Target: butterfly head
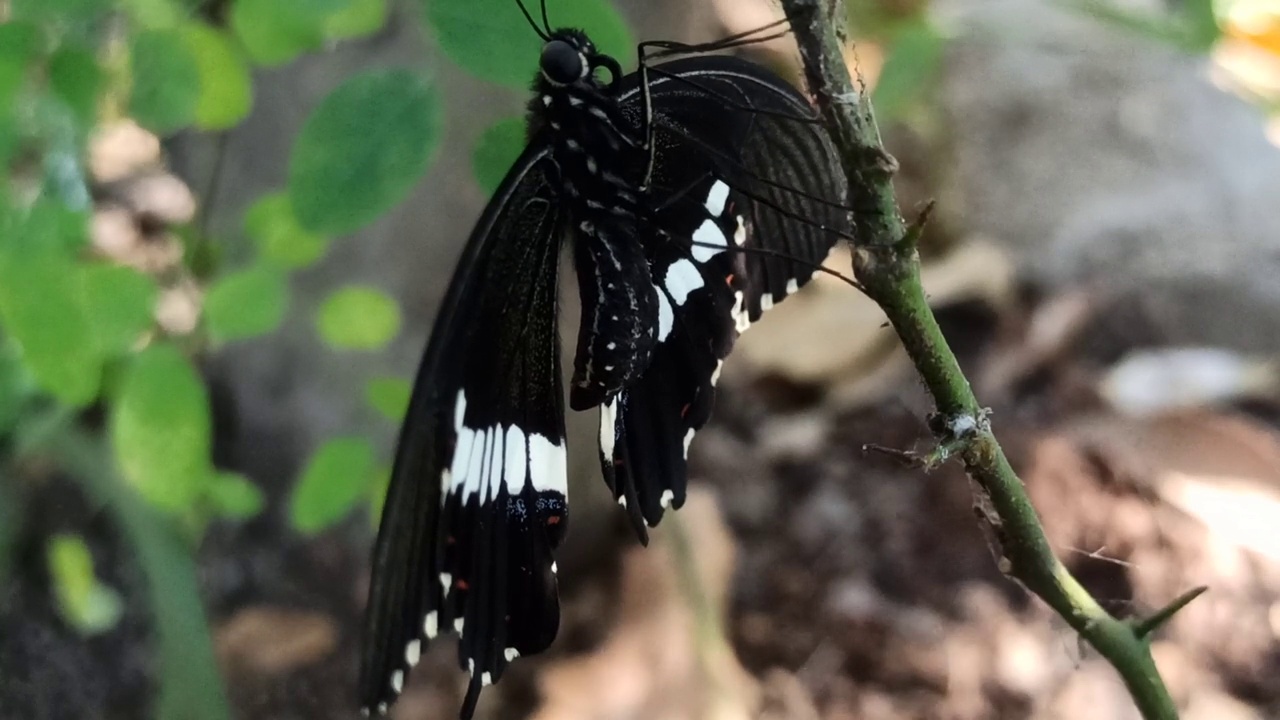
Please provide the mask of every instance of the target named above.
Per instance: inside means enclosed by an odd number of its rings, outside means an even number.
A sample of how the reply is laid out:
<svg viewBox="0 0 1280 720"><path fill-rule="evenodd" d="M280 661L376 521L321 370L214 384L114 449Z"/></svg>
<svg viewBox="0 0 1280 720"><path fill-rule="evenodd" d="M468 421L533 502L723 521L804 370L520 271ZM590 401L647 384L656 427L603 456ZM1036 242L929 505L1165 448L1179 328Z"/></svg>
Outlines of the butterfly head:
<svg viewBox="0 0 1280 720"><path fill-rule="evenodd" d="M612 58L596 51L595 46L582 31L570 29L561 29L553 32L543 46L539 64L542 77L553 86L562 87L584 83L595 84L595 70L602 67L607 68L611 74L610 86L615 84L619 76L618 63Z"/></svg>

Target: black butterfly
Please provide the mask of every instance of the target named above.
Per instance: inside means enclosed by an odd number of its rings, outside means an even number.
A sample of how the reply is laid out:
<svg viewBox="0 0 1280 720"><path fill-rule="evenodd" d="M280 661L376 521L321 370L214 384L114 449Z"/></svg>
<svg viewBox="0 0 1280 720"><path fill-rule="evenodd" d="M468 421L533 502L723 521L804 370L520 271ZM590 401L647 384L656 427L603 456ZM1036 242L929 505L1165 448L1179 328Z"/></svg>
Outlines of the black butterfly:
<svg viewBox="0 0 1280 720"><path fill-rule="evenodd" d="M726 56L700 55L650 66L651 58L753 42L745 33L709 47L645 42L639 71L623 77L615 60L598 52L584 32L548 26L544 6L542 29L524 12L545 42L528 114L528 143L478 221L453 277L422 361L401 435L374 554L359 694L366 714L384 714L428 643L444 632L460 634L459 661L471 678L461 715L470 718L482 687L498 680L510 661L545 650L557 634L559 615L554 552L566 529L566 446L557 324L557 266L562 243L571 244L583 309L568 403L575 411L600 407L599 449L604 478L643 542L668 507L681 507L686 495L686 456L693 434L708 421L719 371L739 332L804 284L849 226L847 187L835 152L802 94L761 66Z"/></svg>

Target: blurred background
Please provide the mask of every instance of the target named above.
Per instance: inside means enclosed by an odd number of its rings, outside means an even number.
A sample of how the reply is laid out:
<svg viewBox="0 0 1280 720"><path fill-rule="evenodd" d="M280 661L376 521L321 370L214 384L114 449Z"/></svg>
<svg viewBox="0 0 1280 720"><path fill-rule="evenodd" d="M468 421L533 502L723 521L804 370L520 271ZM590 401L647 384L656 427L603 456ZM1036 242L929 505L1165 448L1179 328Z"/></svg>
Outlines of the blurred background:
<svg viewBox="0 0 1280 720"><path fill-rule="evenodd" d="M470 226L516 152L539 43L510 0L0 0L0 719L218 719L355 718L354 684L369 555L392 445L420 351ZM1187 720L1280 719L1280 2L1254 0L851 0L848 60L872 90L906 215L936 198L939 208L923 242L926 285L944 328L1040 511L1055 550L1111 612L1144 614L1197 584L1210 587L1155 639L1155 658ZM963 473L949 465L929 475L862 446L928 450L930 403L877 308L846 286L823 276L746 333L726 367L714 419L690 450L694 487L687 505L641 552L597 477L593 413L570 417L574 525L559 559L565 617L553 649L517 663L479 705L482 718L837 718L855 720L1138 717L1116 675L1043 606L998 573ZM547 0L552 24L581 26L627 65L637 38L704 41L764 25L781 14L770 0ZM455 717L464 683L449 640L433 645L392 715L404 719ZM794 80L798 55L785 39L744 51ZM849 272L848 251L836 251L828 265Z"/></svg>

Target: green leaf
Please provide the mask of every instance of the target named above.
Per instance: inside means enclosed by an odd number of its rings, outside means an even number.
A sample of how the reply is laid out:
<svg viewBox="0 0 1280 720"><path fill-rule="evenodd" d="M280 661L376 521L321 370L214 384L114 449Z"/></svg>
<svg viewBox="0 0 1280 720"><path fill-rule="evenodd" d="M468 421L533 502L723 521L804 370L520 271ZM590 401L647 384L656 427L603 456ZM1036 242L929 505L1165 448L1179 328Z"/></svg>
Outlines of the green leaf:
<svg viewBox="0 0 1280 720"><path fill-rule="evenodd" d="M104 76L93 53L89 50L73 46L63 46L50 58L48 70L49 84L54 93L65 103L86 131L96 120L98 95L103 85Z"/></svg>
<svg viewBox="0 0 1280 720"><path fill-rule="evenodd" d="M380 348L392 339L399 330L400 320L399 308L395 300L375 288L351 286L333 293L322 305L318 317L318 328L322 338L335 348L368 350Z"/></svg>
<svg viewBox="0 0 1280 720"><path fill-rule="evenodd" d="M131 268L103 263L94 263L80 267L80 280L82 285L85 311L90 323L90 330L99 352L106 358L126 352L138 342L142 335L152 327L158 291L153 279Z"/></svg>
<svg viewBox="0 0 1280 720"><path fill-rule="evenodd" d="M494 192L524 148L527 142L525 120L519 116L500 120L485 130L479 139L473 152L472 160L474 173L479 184L488 194Z"/></svg>
<svg viewBox="0 0 1280 720"><path fill-rule="evenodd" d="M284 317L288 302L288 288L282 271L270 265L261 264L220 277L210 288L205 298L204 311L210 334L218 341L238 340L265 334L275 329Z"/></svg>
<svg viewBox="0 0 1280 720"><path fill-rule="evenodd" d="M39 57L43 50L44 44L40 28L31 22L8 21L0 25L0 62L11 62L19 66L26 66Z"/></svg>
<svg viewBox="0 0 1280 720"><path fill-rule="evenodd" d="M256 242L258 250L264 258L285 267L306 267L322 257L328 246L328 239L324 236L309 232L297 222L288 194L281 192L263 196L246 211L244 223L247 234Z"/></svg>
<svg viewBox="0 0 1280 720"><path fill-rule="evenodd" d="M408 407L411 393L411 385L406 379L395 377L381 377L370 380L366 386L365 398L367 403L374 409L388 419L394 422L400 422L403 418Z"/></svg>
<svg viewBox="0 0 1280 720"><path fill-rule="evenodd" d="M0 314L6 331L21 350L21 356L39 385L62 401L72 405L85 405L96 397L100 385L102 359L92 341L90 324L85 315L80 280L76 268L60 249L45 244L46 239L27 236L24 240L38 244L19 247L0 245Z"/></svg>
<svg viewBox="0 0 1280 720"><path fill-rule="evenodd" d="M288 188L294 210L301 225L317 233L335 235L350 232L362 227L402 200L422 175L437 144L441 112L436 95L423 77L405 70L365 72L350 79L333 91L312 113L294 145L290 159Z"/></svg>
<svg viewBox="0 0 1280 720"><path fill-rule="evenodd" d="M213 479L208 489L208 495L218 515L225 518L240 520L249 519L259 514L265 505L265 499L261 489L244 476L233 473L218 473Z"/></svg>
<svg viewBox="0 0 1280 720"><path fill-rule="evenodd" d="M312 456L291 498L290 517L293 527L304 533L315 533L342 519L351 511L359 499L368 493L373 480L374 452L368 441L362 437L334 438L326 443Z"/></svg>
<svg viewBox="0 0 1280 720"><path fill-rule="evenodd" d="M894 37L872 95L872 101L877 115L887 120L899 118L925 92L940 66L945 41L926 20L920 19L909 23L900 28Z"/></svg>
<svg viewBox="0 0 1280 720"><path fill-rule="evenodd" d="M144 29L172 28L180 24L188 12L181 6L181 1L169 0L122 0L122 5L129 13L132 18Z"/></svg>
<svg viewBox="0 0 1280 720"><path fill-rule="evenodd" d="M94 573L94 564L89 548L78 535L56 535L50 539L47 549L47 562L61 614L68 623L86 635L97 634L110 629L116 625L123 613L123 603L118 593L100 583Z"/></svg>
<svg viewBox="0 0 1280 720"><path fill-rule="evenodd" d="M127 373L112 411L110 432L115 452L124 475L145 499L158 508L177 513L189 510L208 487L213 472L210 459L211 427L208 400L201 378L186 358L173 345L159 344L147 348L137 355Z"/></svg>
<svg viewBox="0 0 1280 720"><path fill-rule="evenodd" d="M182 30L188 47L195 59L200 79L200 91L195 110L195 123L204 130L228 129L240 122L249 112L252 101L252 88L248 66L234 42L226 34L204 24L191 23Z"/></svg>
<svg viewBox="0 0 1280 720"><path fill-rule="evenodd" d="M326 38L336 40L360 37L374 33L386 23L388 9L386 0L355 0L349 6L327 17L323 26L323 33Z"/></svg>
<svg viewBox="0 0 1280 720"><path fill-rule="evenodd" d="M189 124L194 118L200 97L200 68L180 32L173 30L153 30L140 33L134 37L131 50L132 87L129 110L139 123L158 133L168 133Z"/></svg>
<svg viewBox="0 0 1280 720"><path fill-rule="evenodd" d="M483 79L515 88L526 89L537 73L542 41L528 23L516 4L510 0L426 0L426 20L433 29L442 49L464 69ZM600 52L613 56L625 67L634 63L636 45L623 19L608 0L558 0L550 5L552 28L568 25L586 30Z"/></svg>
<svg viewBox="0 0 1280 720"><path fill-rule="evenodd" d="M32 380L22 365L16 348L13 343L0 334L0 436L7 435L18 423L27 400L35 390Z"/></svg>
<svg viewBox="0 0 1280 720"><path fill-rule="evenodd" d="M367 0L310 0L303 2L296 0L234 0L231 13L231 26L255 62L270 66L286 63L304 52L321 48L326 40L349 36L344 31L353 32L371 21L369 16L374 9Z"/></svg>

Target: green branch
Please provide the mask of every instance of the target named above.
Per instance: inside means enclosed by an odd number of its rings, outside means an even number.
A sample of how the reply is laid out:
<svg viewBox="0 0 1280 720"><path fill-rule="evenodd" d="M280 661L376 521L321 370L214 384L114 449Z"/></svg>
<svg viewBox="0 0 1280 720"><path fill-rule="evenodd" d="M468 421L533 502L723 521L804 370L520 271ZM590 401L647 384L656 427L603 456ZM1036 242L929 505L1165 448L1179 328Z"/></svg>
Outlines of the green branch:
<svg viewBox="0 0 1280 720"><path fill-rule="evenodd" d="M1117 669L1145 720L1177 720L1177 710L1154 664L1148 643L1149 633L1199 593L1187 593L1147 620L1127 621L1113 617L1086 591L1055 556L1024 488L990 429L986 415L952 353L929 306L921 283L916 242L928 211L910 225L901 218L891 180L897 165L884 150L868 95L851 82L834 19L844 17L842 3L817 0L781 0L803 58L805 75L824 124L836 143L850 187L852 207L873 209L855 218L857 242L854 249L854 273L868 295L882 307L933 398L937 411L930 424L940 445L925 467L949 458L957 457L980 489L979 505L998 545L1001 569L1042 599Z"/></svg>

